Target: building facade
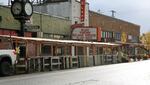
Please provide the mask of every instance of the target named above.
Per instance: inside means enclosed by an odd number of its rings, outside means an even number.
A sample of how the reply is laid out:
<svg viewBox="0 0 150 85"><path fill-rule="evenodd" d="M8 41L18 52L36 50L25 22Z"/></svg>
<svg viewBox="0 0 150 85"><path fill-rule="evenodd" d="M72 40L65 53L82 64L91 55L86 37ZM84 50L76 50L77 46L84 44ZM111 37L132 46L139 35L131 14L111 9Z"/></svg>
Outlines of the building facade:
<svg viewBox="0 0 150 85"><path fill-rule="evenodd" d="M55 6L49 7L47 6L52 6L50 5L46 5L48 8L53 8L53 11L49 9L49 13L55 13L53 14L48 14L43 11L47 11L46 10L42 10L42 13L36 12L32 15L31 20L26 22L26 31L25 35L27 36L40 37L50 38L65 39L70 39L72 35L71 34L72 28L71 30L71 25L76 24L76 20L78 22L79 19L79 24L81 23L80 20L80 18L75 18L75 16L78 17L80 17L79 8L80 3L78 1L74 0L71 1L67 2L55 3L52 4L57 6ZM84 20L89 23L85 24L88 26L83 26L83 28L87 27L96 28L102 28L98 30L101 31L102 31L100 36L96 36L99 38L101 37L101 42L125 42L123 43L130 42L135 43L139 42L140 30L140 26L129 22L118 19L108 16L91 11L89 11L87 12L88 9L86 9L86 15L84 16L89 16L84 19ZM6 34L17 35L17 33L20 29L20 23L16 20L13 17L10 11L10 7L0 6L0 10L4 12L0 12L0 34ZM64 11L65 11L65 7L67 12L65 12L63 12L67 14L63 14L62 10L64 9ZM74 8L75 9L70 9L70 7L68 6L73 6ZM77 3L73 5L67 5L72 3ZM90 30L91 29L88 29L88 34ZM54 8L56 12L52 12L54 11ZM68 16L69 16L69 18L65 18ZM94 33L97 34L97 31ZM56 7L60 5L60 7ZM59 8L63 8L63 9L59 9ZM78 7L77 5L78 2ZM60 15L59 13L60 10ZM86 18L87 18L87 21L86 20ZM74 15L74 19L73 17Z"/></svg>
<svg viewBox="0 0 150 85"><path fill-rule="evenodd" d="M125 21L115 18L101 14L93 11L89 11L89 20L90 26L99 27L100 27L102 31L101 35L102 39L102 42L122 42L127 43L125 42L132 43L137 43L139 42L140 30L140 26L129 22Z"/></svg>
<svg viewBox="0 0 150 85"><path fill-rule="evenodd" d="M65 39L69 39L70 37L70 31L71 21L67 19L59 17L52 16L42 13L42 14L34 12L30 20L26 22L25 32L25 36L32 37L41 37L50 38ZM18 35L18 33L20 29L20 23L16 20L14 19L12 15L9 7L5 6L0 6L0 12L1 10L0 15L1 19L0 20L0 34L5 35Z"/></svg>
<svg viewBox="0 0 150 85"><path fill-rule="evenodd" d="M73 24L77 23L81 23L80 21L80 17L81 11L80 11L81 9L80 2L76 0L68 0L68 2L51 3L47 3L42 5L35 5L34 7L34 11L39 12L45 13L51 15L63 17L68 19L71 20L72 25ZM86 3L85 8L85 17L84 24L85 26L89 26L89 5L90 4Z"/></svg>

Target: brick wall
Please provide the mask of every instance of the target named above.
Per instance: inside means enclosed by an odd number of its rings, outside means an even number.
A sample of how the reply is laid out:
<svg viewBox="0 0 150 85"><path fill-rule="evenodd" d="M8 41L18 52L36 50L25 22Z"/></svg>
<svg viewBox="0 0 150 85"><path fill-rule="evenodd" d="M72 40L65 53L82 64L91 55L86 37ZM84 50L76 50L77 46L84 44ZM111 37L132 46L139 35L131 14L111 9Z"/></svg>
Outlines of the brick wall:
<svg viewBox="0 0 150 85"><path fill-rule="evenodd" d="M112 17L101 14L91 11L89 11L89 15L90 21L89 19L90 26L99 26L101 27L103 31L108 31L117 32L121 32L119 33L124 32L128 34L128 35L139 36L140 36L140 26L129 22L114 18L112 18Z"/></svg>

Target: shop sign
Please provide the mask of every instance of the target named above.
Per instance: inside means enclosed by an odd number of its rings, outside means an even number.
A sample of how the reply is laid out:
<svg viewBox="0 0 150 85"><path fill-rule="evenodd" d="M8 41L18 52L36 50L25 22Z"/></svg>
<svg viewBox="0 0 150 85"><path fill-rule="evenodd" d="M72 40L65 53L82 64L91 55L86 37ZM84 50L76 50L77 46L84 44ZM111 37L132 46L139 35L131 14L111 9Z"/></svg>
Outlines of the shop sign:
<svg viewBox="0 0 150 85"><path fill-rule="evenodd" d="M127 35L124 31L121 35L121 42L126 43L127 39Z"/></svg>
<svg viewBox="0 0 150 85"><path fill-rule="evenodd" d="M132 39L132 35L128 35L128 39L131 40Z"/></svg>
<svg viewBox="0 0 150 85"><path fill-rule="evenodd" d="M79 40L97 40L98 33L97 32L97 28L75 28L72 32L72 39Z"/></svg>
<svg viewBox="0 0 150 85"><path fill-rule="evenodd" d="M40 31L40 27L38 26L33 26L35 25L31 26L27 26L25 27L26 31L33 32L39 32Z"/></svg>
<svg viewBox="0 0 150 85"><path fill-rule="evenodd" d="M82 23L83 21L84 23L85 15L85 0L81 0L81 4L80 2L81 6L81 10L80 8L81 12L80 17Z"/></svg>
<svg viewBox="0 0 150 85"><path fill-rule="evenodd" d="M15 31L11 31L11 36L17 36L17 32Z"/></svg>
<svg viewBox="0 0 150 85"><path fill-rule="evenodd" d="M8 30L3 30L3 35L10 35L10 31Z"/></svg>
<svg viewBox="0 0 150 85"><path fill-rule="evenodd" d="M4 30L0 29L0 35L6 35L17 36L17 32L13 30Z"/></svg>

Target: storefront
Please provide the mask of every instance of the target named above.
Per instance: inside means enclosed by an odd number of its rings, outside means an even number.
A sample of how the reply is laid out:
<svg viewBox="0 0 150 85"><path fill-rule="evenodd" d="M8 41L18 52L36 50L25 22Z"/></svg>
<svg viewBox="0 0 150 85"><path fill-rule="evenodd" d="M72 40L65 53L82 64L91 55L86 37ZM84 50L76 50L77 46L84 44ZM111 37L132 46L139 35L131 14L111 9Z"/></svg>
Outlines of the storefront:
<svg viewBox="0 0 150 85"><path fill-rule="evenodd" d="M114 18L110 16L109 16L99 13L93 11L89 11L89 18L90 26L101 27L102 33L102 42L120 42L135 43L139 43L140 30L140 26L136 24L126 21L120 19ZM125 38L122 38L123 37Z"/></svg>

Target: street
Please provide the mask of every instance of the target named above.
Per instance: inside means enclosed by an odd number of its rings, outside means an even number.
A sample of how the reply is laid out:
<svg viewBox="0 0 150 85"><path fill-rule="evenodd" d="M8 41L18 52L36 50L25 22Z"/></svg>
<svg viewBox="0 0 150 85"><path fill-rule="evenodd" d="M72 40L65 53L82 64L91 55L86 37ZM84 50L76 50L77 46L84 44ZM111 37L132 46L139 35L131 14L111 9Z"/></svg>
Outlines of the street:
<svg viewBox="0 0 150 85"><path fill-rule="evenodd" d="M26 74L13 76L7 77L1 77L0 80L0 85L150 85L150 60L146 60L146 61L133 62L120 64L107 65L101 66L91 67L75 69L72 69L57 71L46 72L40 73Z"/></svg>

